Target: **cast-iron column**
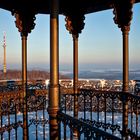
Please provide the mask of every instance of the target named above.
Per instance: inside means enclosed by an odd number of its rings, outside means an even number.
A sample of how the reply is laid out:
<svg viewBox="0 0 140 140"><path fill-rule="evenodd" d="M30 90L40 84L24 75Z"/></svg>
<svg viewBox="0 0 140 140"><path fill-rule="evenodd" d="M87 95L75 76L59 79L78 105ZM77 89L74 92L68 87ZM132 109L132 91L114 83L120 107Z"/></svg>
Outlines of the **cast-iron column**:
<svg viewBox="0 0 140 140"><path fill-rule="evenodd" d="M66 21L66 25L65 25L67 30L72 34L73 40L73 85L74 101L74 116L77 120L78 118L78 41L79 33L81 33L82 29L83 29L85 24L83 23L85 22L83 22L85 18L83 14L82 13L78 13L76 10L74 13L74 15L68 14L68 16L66 16L65 21ZM75 128L74 130L74 136L77 137L78 137L78 132Z"/></svg>
<svg viewBox="0 0 140 140"><path fill-rule="evenodd" d="M129 51L128 38L129 30L125 29L122 30L123 38L123 90L124 92L128 92L129 90Z"/></svg>
<svg viewBox="0 0 140 140"><path fill-rule="evenodd" d="M24 127L23 134L24 140L28 140L29 139L28 136L29 138L28 131L28 115L27 100L27 36L25 35L23 35L21 36L22 40L22 77L23 93L23 97L22 95L23 101L23 129Z"/></svg>
<svg viewBox="0 0 140 140"><path fill-rule="evenodd" d="M125 29L122 30L123 38L123 94L124 92L123 99L123 126L122 126L124 134L123 132L123 136L125 139L126 140L128 139L127 133L128 127L128 105L127 92L129 92L129 53L128 38L128 34L129 30Z"/></svg>
<svg viewBox="0 0 140 140"><path fill-rule="evenodd" d="M59 26L58 22L59 18L59 1L57 0L53 0L51 1L50 2L50 37L50 77L49 94L49 102L48 106L49 120L50 138L50 140L58 140L59 138L59 126L57 118L57 114L59 110L59 87L60 89L59 84L59 34L58 36L59 30Z"/></svg>
<svg viewBox="0 0 140 140"><path fill-rule="evenodd" d="M128 36L130 28L130 22L132 18L132 9L134 1L135 0L125 1L126 2L119 0L117 1L115 1L114 6L114 11L113 11L115 15L114 20L115 23L118 24L118 27L121 28L122 33L123 37L123 93L122 97L123 109L123 114L122 131L122 138L126 140L128 139L128 94L127 94L129 91L129 51L128 40Z"/></svg>
<svg viewBox="0 0 140 140"><path fill-rule="evenodd" d="M77 98L78 90L78 36L74 35L73 36L73 83L74 95L75 93L74 98L74 117L78 118L78 96Z"/></svg>
<svg viewBox="0 0 140 140"><path fill-rule="evenodd" d="M27 39L28 33L30 33L32 29L33 29L35 25L34 22L35 18L33 13L29 13L31 12L27 10L26 13L22 11L13 11L13 13L16 19L15 23L17 28L19 29L17 30L21 33L22 47L22 86L23 92L21 96L21 100L23 104L23 140L27 140L29 139L28 124L28 116L27 99Z"/></svg>

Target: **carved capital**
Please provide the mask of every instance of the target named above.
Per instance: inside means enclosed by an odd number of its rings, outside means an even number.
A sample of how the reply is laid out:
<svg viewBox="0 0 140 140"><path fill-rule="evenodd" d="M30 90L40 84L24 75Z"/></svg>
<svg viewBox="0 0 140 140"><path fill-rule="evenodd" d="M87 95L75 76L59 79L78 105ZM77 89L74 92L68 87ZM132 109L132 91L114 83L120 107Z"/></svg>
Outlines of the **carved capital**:
<svg viewBox="0 0 140 140"><path fill-rule="evenodd" d="M84 24L85 16L82 14L79 14L75 15L70 15L66 16L65 20L66 22L65 27L66 25L66 29L70 32L69 33L73 35L73 36L78 38L79 34L80 32L81 34L83 27L84 29L85 22Z"/></svg>
<svg viewBox="0 0 140 140"><path fill-rule="evenodd" d="M114 19L115 24L118 24L118 27L121 28L122 31L127 31L128 33L130 29L131 19L132 21L132 16L133 14L132 9L134 2L134 0L128 0L124 1L120 0L116 0L114 3L113 8L114 6L113 14L116 16L112 19Z"/></svg>
<svg viewBox="0 0 140 140"><path fill-rule="evenodd" d="M34 22L36 18L35 19L35 14L28 12L30 13L26 13L20 12L18 11L17 13L17 11L12 14L14 15L16 19L15 23L17 28L18 28L18 30L21 34L21 36L27 36L29 32L30 34L31 32L31 30L34 29L35 23Z"/></svg>

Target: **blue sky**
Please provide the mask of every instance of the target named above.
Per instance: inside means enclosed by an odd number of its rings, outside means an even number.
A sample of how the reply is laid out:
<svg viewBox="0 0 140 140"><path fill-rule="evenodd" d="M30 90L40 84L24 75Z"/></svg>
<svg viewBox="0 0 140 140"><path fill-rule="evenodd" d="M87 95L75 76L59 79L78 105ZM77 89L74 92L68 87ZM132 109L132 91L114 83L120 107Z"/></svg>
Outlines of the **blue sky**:
<svg viewBox="0 0 140 140"><path fill-rule="evenodd" d="M96 12L98 13L89 14L85 16L85 26L82 32L79 36L79 68L82 70L89 70L98 68L100 69L104 68L109 69L122 69L122 34L120 30L113 20L114 15L112 10L105 10L107 11ZM29 34L28 39L28 68L45 69L49 69L50 37L50 31L49 29L50 25L49 19L49 15L44 15L38 14L35 21L36 25L34 30ZM0 52L0 69L2 69L3 61L3 50L2 46L3 42L3 31L7 32L6 33L7 53L7 64L8 68L16 68L21 69L21 41L20 34L14 23L15 19L10 12L0 9L0 45L1 43ZM133 69L135 68L140 69L140 37L140 4L135 4L133 8L133 19L131 22L131 29L129 35L129 52L130 68ZM72 37L66 29L65 26L65 18L62 14L59 17L59 50L60 70L72 70L73 56L73 46Z"/></svg>

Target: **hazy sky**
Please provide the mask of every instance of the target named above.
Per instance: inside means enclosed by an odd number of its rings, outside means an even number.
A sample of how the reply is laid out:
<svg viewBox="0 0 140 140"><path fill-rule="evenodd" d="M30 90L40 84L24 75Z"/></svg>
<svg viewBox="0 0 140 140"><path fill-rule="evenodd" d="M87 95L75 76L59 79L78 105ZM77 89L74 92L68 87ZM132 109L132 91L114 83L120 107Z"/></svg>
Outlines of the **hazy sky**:
<svg viewBox="0 0 140 140"><path fill-rule="evenodd" d="M81 33L79 37L79 66L82 70L86 69L103 68L109 68L115 69L117 68L122 69L122 34L120 30L113 20L114 15L112 10L105 10L107 11L96 12L98 13L89 14L85 16L85 26ZM35 21L36 25L34 30L29 34L28 39L28 68L40 68L49 69L49 63L50 31L49 29L50 25L49 19L49 15L44 15L38 14ZM0 45L1 43L0 52L0 69L2 69L3 61L3 47L2 49L3 41L3 31L7 32L6 33L6 39L7 49L6 47L7 55L7 64L9 69L14 67L21 68L21 41L20 34L14 23L15 19L10 12L0 9ZM131 30L129 34L129 52L130 68L140 68L140 61L139 63L140 57L140 4L135 4L133 8L133 19L131 22ZM66 29L65 26L65 18L62 14L59 17L59 43L60 69L72 69L73 57L73 46L72 37Z"/></svg>

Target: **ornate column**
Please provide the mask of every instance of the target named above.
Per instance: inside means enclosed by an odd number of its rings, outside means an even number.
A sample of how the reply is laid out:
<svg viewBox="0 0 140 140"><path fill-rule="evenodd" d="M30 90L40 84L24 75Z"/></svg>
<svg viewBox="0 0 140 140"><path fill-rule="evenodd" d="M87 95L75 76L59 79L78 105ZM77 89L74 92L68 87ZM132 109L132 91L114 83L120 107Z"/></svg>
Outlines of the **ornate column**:
<svg viewBox="0 0 140 140"><path fill-rule="evenodd" d="M30 14L30 12L25 13L21 12L18 11L13 13L16 19L15 23L17 28L19 29L17 30L21 33L22 45L22 78L23 94L22 93L21 97L23 100L23 138L24 140L28 140L29 139L28 126L28 116L27 99L27 39L28 33L30 33L32 29L33 29L35 25L34 22L35 18L35 14Z"/></svg>
<svg viewBox="0 0 140 140"><path fill-rule="evenodd" d="M134 0L125 1L125 2L121 0L117 0L119 1L115 1L114 6L114 11L113 11L115 15L114 20L115 23L118 24L118 27L121 28L122 33L123 37L123 90L124 94L122 99L123 103L123 136L126 140L128 137L127 138L128 121L128 108L127 93L129 90L129 44L129 38L130 24L132 17L132 9L134 1Z"/></svg>
<svg viewBox="0 0 140 140"><path fill-rule="evenodd" d="M75 95L77 95L78 91L78 37L79 36L73 35L73 90ZM77 117L78 119L78 97L76 96L74 96L74 117Z"/></svg>
<svg viewBox="0 0 140 140"><path fill-rule="evenodd" d="M68 33L72 34L73 40L73 49L74 47L73 52L73 90L75 95L77 95L78 91L78 41L79 33L81 33L82 29L83 29L85 24L83 23L85 22L83 22L85 18L84 15L85 14L76 14L76 11L74 15L70 15L66 16L65 20L66 22L66 29L70 32ZM77 96L73 96L75 97L74 100L74 117L78 118L78 100Z"/></svg>
<svg viewBox="0 0 140 140"><path fill-rule="evenodd" d="M48 106L49 120L50 138L50 140L56 140L60 139L59 130L59 126L57 118L57 114L60 108L59 105L59 88L60 90L59 81L59 34L59 23L58 25L59 17L59 0L51 0L50 3L50 77L49 94L49 101Z"/></svg>
<svg viewBox="0 0 140 140"><path fill-rule="evenodd" d="M83 29L85 24L83 23L85 22L83 22L85 18L84 15L85 14L77 14L73 15L70 15L66 16L65 20L66 22L66 29L70 32L68 33L72 34L73 40L73 84L74 100L74 117L77 118L78 118L78 95L77 97L78 91L78 41L79 33L81 33L82 29ZM78 134L75 130L74 134L77 138Z"/></svg>

